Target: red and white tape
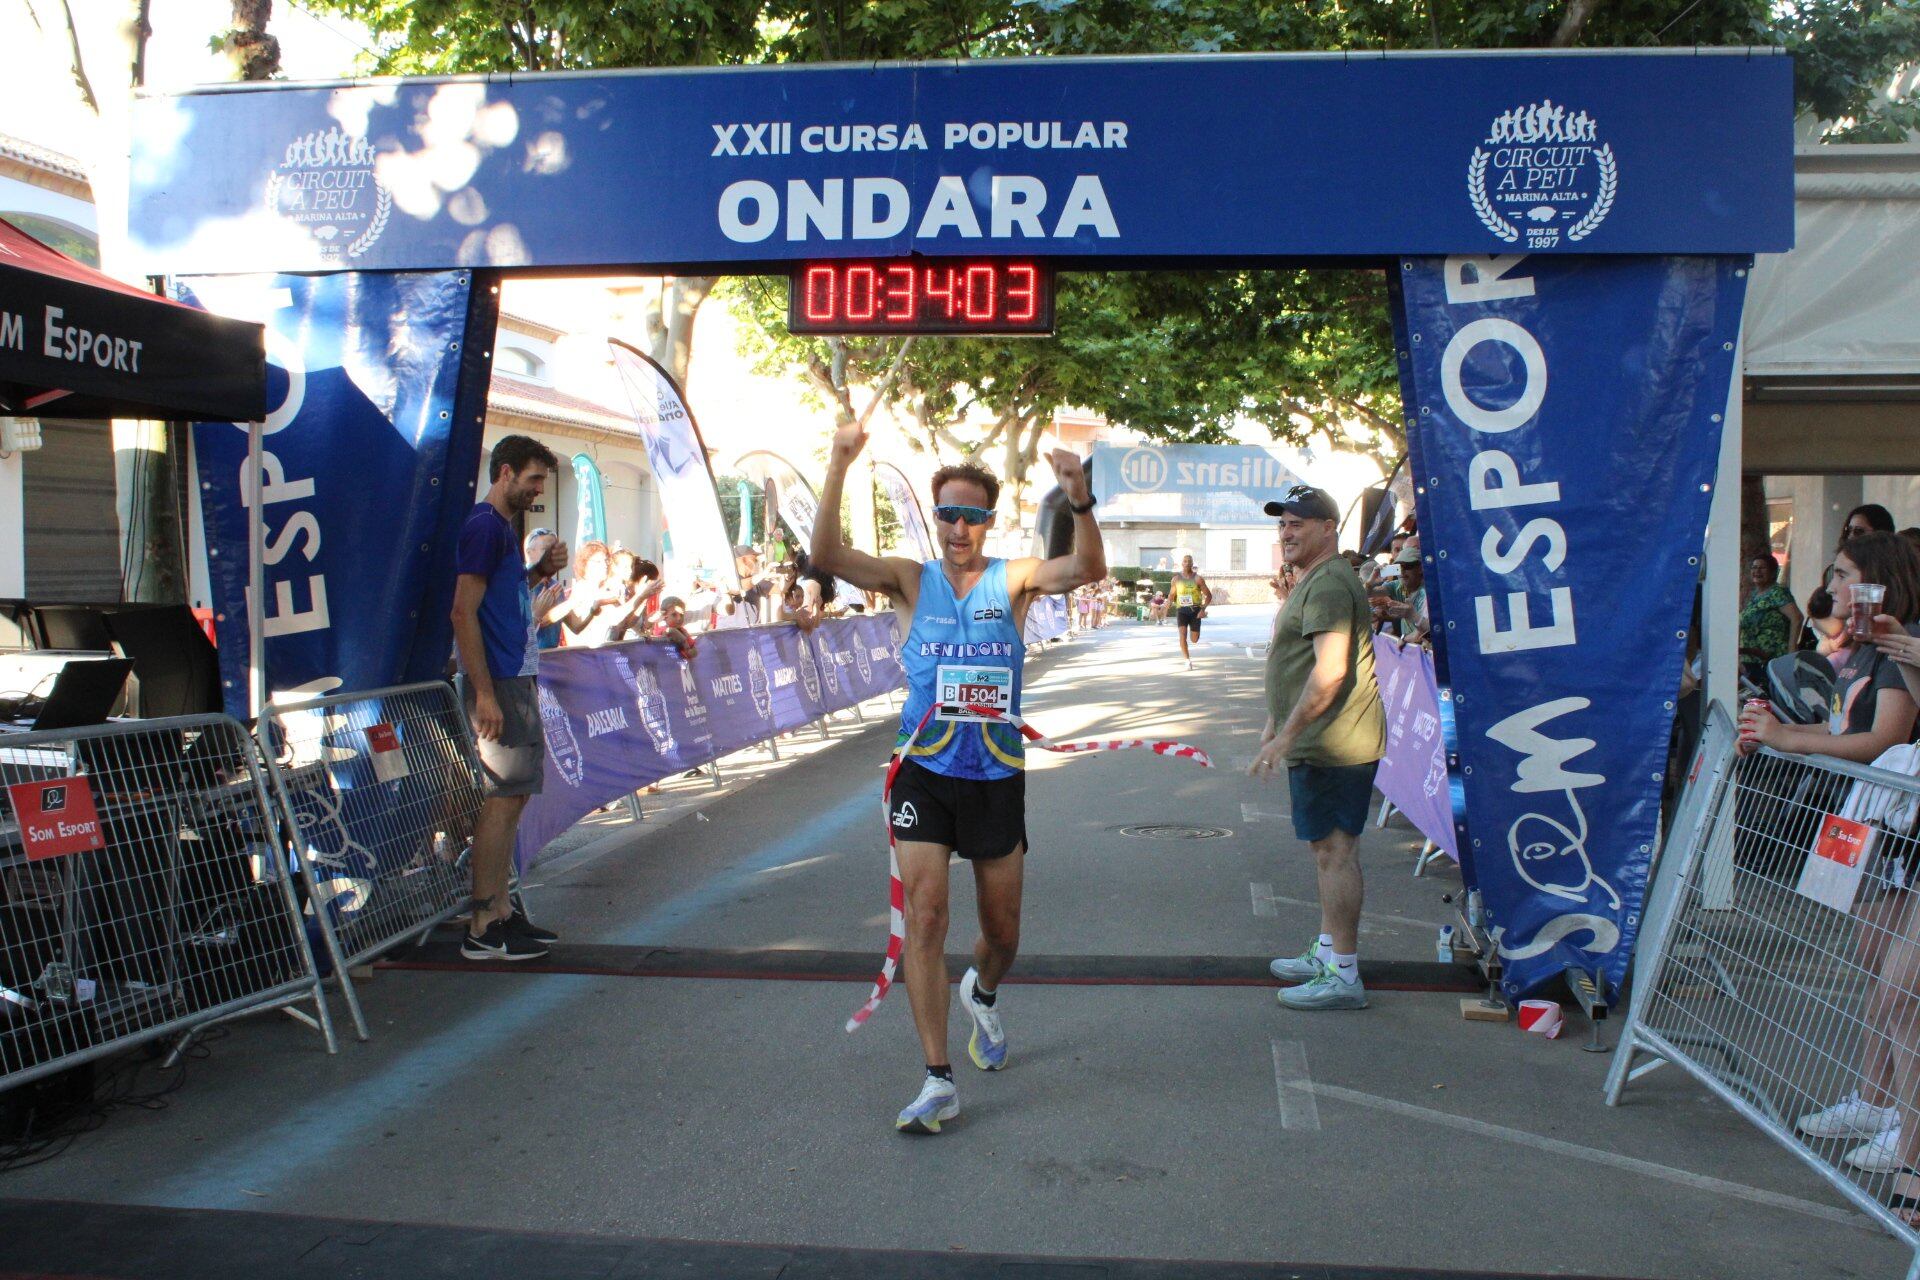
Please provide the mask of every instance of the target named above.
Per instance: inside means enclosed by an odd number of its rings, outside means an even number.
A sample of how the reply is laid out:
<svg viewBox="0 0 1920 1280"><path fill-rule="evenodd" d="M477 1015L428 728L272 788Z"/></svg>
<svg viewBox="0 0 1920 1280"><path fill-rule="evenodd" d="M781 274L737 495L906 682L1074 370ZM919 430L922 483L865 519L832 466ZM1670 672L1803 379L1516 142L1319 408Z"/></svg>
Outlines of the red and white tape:
<svg viewBox="0 0 1920 1280"><path fill-rule="evenodd" d="M865 1004L850 1017L845 1028L850 1033L866 1023L894 985L905 942L904 888L899 869L896 840L891 821L890 794L896 778L912 748L940 706L931 705L908 739L896 749L888 767L883 787L883 817L887 822L889 857L890 932L882 969ZM966 709L972 714L1003 720L1016 728L1028 741L1046 750L1062 753L1136 749L1147 750L1167 757L1190 760L1203 767L1213 767L1209 755L1200 748L1172 740L1114 739L1056 744L1013 713L978 707Z"/></svg>

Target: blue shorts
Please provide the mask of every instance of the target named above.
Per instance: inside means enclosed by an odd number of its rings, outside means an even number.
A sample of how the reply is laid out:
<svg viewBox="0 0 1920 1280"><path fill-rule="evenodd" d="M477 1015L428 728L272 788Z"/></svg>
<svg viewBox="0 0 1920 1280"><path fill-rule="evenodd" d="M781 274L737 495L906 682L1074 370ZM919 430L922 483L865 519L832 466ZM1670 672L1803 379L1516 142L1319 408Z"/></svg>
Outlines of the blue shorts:
<svg viewBox="0 0 1920 1280"><path fill-rule="evenodd" d="M1288 771L1292 821L1297 839L1310 842L1324 839L1336 829L1357 837L1365 827L1372 799L1373 785L1378 761L1348 766L1290 765Z"/></svg>

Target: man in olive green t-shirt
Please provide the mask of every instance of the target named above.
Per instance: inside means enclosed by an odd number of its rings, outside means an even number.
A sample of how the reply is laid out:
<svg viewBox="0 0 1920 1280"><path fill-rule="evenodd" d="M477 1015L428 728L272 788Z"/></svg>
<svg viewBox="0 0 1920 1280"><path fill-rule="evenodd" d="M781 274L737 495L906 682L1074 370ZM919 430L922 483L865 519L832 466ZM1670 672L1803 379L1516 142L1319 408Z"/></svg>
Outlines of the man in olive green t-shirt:
<svg viewBox="0 0 1920 1280"><path fill-rule="evenodd" d="M1357 964L1357 937L1363 902L1363 882L1356 847L1370 808L1375 771L1385 745L1384 716L1374 674L1370 605L1356 571L1336 552L1338 511L1327 493L1299 484L1264 509L1278 520L1283 561L1297 570L1298 582L1277 617L1266 669L1267 721L1250 776L1268 779L1283 760L1287 764L1294 832L1315 854L1322 913L1320 937L1301 956L1276 959L1269 968L1276 977L1299 984L1279 991L1281 1005L1304 1010L1365 1008L1367 1003Z"/></svg>

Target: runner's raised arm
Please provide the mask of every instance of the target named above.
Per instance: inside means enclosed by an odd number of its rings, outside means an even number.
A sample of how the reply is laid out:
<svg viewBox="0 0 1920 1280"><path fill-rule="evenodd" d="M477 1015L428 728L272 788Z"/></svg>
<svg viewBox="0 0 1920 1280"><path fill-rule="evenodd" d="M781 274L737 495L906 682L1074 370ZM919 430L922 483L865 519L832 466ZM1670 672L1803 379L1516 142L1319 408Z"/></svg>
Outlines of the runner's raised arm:
<svg viewBox="0 0 1920 1280"><path fill-rule="evenodd" d="M898 557L883 557L850 547L844 542L840 522L840 508L846 473L866 443L868 434L855 423L841 426L833 437L826 480L823 486L809 553L813 565L823 572L836 576L863 590L884 591L909 608L914 602L921 566Z"/></svg>

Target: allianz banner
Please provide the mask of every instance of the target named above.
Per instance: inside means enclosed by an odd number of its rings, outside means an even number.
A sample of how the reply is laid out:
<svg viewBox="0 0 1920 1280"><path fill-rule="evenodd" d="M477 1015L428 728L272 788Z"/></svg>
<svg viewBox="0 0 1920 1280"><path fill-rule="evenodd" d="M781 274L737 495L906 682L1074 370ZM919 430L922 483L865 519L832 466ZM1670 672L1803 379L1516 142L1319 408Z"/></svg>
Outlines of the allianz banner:
<svg viewBox="0 0 1920 1280"><path fill-rule="evenodd" d="M475 500L494 295L467 271L430 273L192 279L180 288L214 312L265 323L268 379L262 476L265 543L265 630L269 689L276 693L364 690L440 676L450 653L453 551L459 527ZM237 717L248 716L248 435L245 423L200 422L193 429L195 467L226 708Z"/></svg>
<svg viewBox="0 0 1920 1280"><path fill-rule="evenodd" d="M1511 257L1402 259L1395 294L1421 541L1465 800L1460 846L1467 882L1481 890L1506 963L1504 991L1518 999L1572 968L1600 974L1611 991L1622 982L1638 927L1656 834L1660 794L1750 261L1725 257Z"/></svg>

